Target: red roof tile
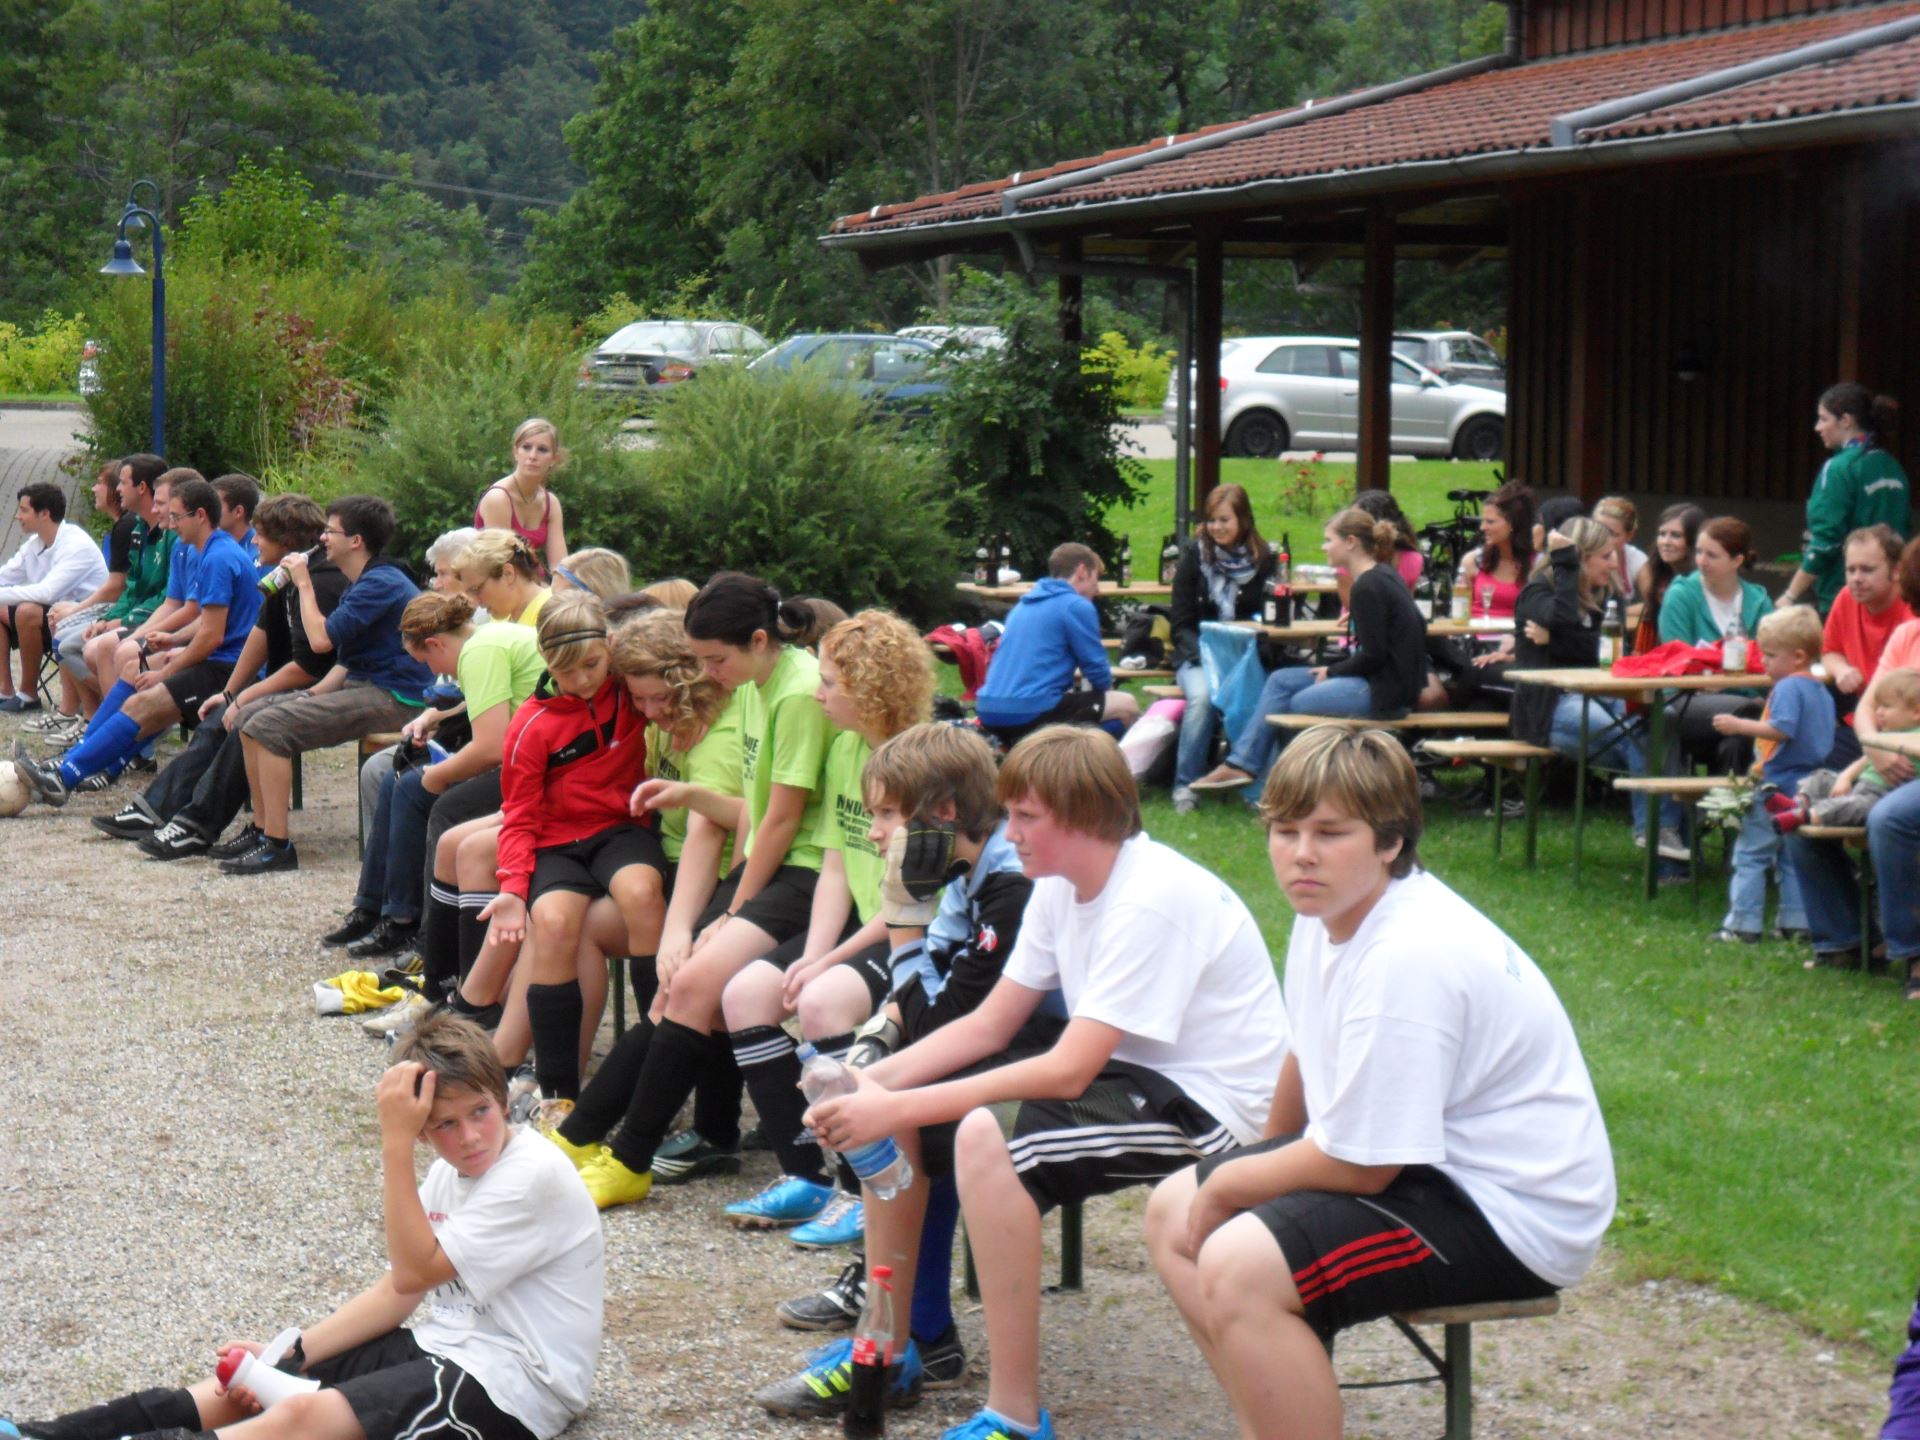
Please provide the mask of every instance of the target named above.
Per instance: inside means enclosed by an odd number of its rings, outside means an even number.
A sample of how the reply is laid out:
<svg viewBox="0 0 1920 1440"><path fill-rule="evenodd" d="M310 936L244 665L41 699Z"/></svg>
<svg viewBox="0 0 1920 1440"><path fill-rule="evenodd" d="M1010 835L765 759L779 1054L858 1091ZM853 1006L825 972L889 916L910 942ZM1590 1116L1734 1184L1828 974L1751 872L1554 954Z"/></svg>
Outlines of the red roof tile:
<svg viewBox="0 0 1920 1440"><path fill-rule="evenodd" d="M1906 1L1567 56L1482 73L1447 84L1024 200L1023 213L1494 153L1546 149L1552 117L1920 13L1920 0ZM1805 68L1587 133L1583 140L1612 140L1915 101L1920 95L1920 39L1874 47L1840 61ZM983 219L999 213L1005 189L1170 144L1164 139L846 217L832 227L840 235Z"/></svg>

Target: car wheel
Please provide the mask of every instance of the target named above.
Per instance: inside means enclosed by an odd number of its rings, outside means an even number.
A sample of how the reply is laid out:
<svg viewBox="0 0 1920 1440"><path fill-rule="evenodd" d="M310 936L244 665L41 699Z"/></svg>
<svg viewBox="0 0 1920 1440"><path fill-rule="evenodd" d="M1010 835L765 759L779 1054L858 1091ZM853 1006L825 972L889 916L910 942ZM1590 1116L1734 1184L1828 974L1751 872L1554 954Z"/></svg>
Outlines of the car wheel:
<svg viewBox="0 0 1920 1440"><path fill-rule="evenodd" d="M1482 416L1468 422L1457 434L1454 447L1455 458L1466 461L1485 462L1496 461L1502 458L1504 445L1504 424L1499 418Z"/></svg>
<svg viewBox="0 0 1920 1440"><path fill-rule="evenodd" d="M1285 422L1272 412L1253 411L1237 419L1228 432L1223 451L1230 456L1268 459L1277 457L1286 449L1289 435Z"/></svg>

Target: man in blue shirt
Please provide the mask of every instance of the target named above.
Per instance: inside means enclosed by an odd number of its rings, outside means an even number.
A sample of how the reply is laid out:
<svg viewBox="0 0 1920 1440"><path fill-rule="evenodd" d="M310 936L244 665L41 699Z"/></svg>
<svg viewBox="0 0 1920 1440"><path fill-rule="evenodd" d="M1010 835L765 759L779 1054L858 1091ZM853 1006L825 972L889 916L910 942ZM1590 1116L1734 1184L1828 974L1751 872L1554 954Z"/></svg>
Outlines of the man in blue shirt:
<svg viewBox="0 0 1920 1440"><path fill-rule="evenodd" d="M348 585L330 614L321 613L305 552L293 552L280 561L298 594L299 622L316 656L332 656L333 668L317 685L250 713L241 726L254 820L239 836L208 851L228 874L251 875L299 868L288 825L293 756L402 727L425 707L421 692L434 681L430 669L407 653L399 631L402 611L420 592L405 568L382 554L395 529L391 506L378 496L360 495L337 499L328 508L322 539L328 558L348 577Z"/></svg>
<svg viewBox="0 0 1920 1440"><path fill-rule="evenodd" d="M252 562L235 539L218 526L222 500L213 486L197 476L172 482L168 502L171 521L193 558L183 568L193 572L183 602L198 611L190 637L144 657L147 667L112 687L84 737L56 763L31 759L16 741L14 761L39 797L50 805L63 805L71 791L94 774L116 774L146 739L198 712L205 699L222 693L262 603Z"/></svg>
<svg viewBox="0 0 1920 1440"><path fill-rule="evenodd" d="M236 472L224 475L212 482L221 499L222 509L219 526L236 540L259 572L259 551L257 535L253 527L253 518L260 501L259 485L251 476Z"/></svg>
<svg viewBox="0 0 1920 1440"><path fill-rule="evenodd" d="M1049 577L1036 583L1009 615L975 706L980 723L1009 747L1030 732L1048 724L1103 725L1118 738L1139 716L1138 702L1131 694L1111 688L1113 676L1100 638L1099 618L1091 599L1097 595L1102 562L1086 545L1070 542L1057 547L1048 558ZM1093 688L1074 689L1076 668Z"/></svg>

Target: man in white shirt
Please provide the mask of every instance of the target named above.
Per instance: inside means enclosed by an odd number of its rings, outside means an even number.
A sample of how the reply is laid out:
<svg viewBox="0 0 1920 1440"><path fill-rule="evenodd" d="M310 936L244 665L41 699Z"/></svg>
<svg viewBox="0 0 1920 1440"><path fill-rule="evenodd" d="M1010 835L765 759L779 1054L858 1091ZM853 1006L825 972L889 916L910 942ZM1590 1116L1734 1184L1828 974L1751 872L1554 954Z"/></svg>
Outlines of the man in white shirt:
<svg viewBox="0 0 1920 1440"><path fill-rule="evenodd" d="M60 486L42 481L19 489L16 520L27 539L0 569L0 712L38 711L37 693L41 660L54 644L46 613L55 605L91 596L107 580L107 563L98 543L80 526L65 522L66 498ZM16 693L9 662L14 647L20 651L21 678Z"/></svg>
<svg viewBox="0 0 1920 1440"><path fill-rule="evenodd" d="M388 1271L371 1287L301 1332L277 1367L319 1381L319 1389L280 1400L272 1410L280 1433L316 1440L399 1440L446 1435L469 1440L551 1440L587 1407L601 1337L605 1255L598 1212L569 1160L535 1133L508 1127L505 1076L486 1031L447 1012L420 1021L377 1086ZM190 1440L260 1413L254 1393L214 1378L185 1389L149 1389L47 1422L19 1422L16 1432L41 1440L114 1440L125 1435ZM416 1188L413 1149L423 1138L439 1155ZM261 1345L241 1341L222 1350L223 1362L236 1348L258 1356ZM402 1324L424 1303L427 1312L409 1328ZM0 1437L15 1430L0 1420Z"/></svg>
<svg viewBox="0 0 1920 1440"><path fill-rule="evenodd" d="M1115 742L1101 730L1053 725L1020 741L999 771L998 796L1007 813L1006 834L1035 884L1003 975L978 1008L857 1075L857 1091L813 1106L808 1120L823 1142L844 1153L891 1135L923 1176L954 1172L970 1234L992 1238L975 1249L993 1365L986 1406L946 1440L1053 1436L1039 1397L1040 1222L1044 1209L1161 1178L1196 1158L1252 1141L1262 1132L1271 1078L1286 1054L1288 1025L1268 951L1245 904L1211 873L1142 833L1136 785ZM866 1192L869 1262L892 1266L897 1313L908 1313L928 1184L918 1179L888 1202ZM1056 988L1065 1002L1067 1026L1050 1050L1023 1056L1006 1050L1021 1026ZM909 1345L888 1388L889 1403L911 1403L918 1393L918 1361ZM1012 1107L1007 1129L993 1107Z"/></svg>
<svg viewBox="0 0 1920 1440"><path fill-rule="evenodd" d="M1403 748L1385 733L1322 726L1296 738L1268 778L1262 803L1274 873L1295 912L1284 986L1294 1046L1279 1074L1262 1144L1202 1162L1159 1185L1148 1207L1148 1240L1159 1272L1247 1432L1269 1440L1333 1440L1341 1434L1341 1403L1326 1344L1337 1330L1404 1309L1546 1296L1577 1281L1590 1266L1615 1207L1615 1178L1605 1125L1570 1022L1541 971L1506 935L1416 862L1422 822L1416 773Z"/></svg>

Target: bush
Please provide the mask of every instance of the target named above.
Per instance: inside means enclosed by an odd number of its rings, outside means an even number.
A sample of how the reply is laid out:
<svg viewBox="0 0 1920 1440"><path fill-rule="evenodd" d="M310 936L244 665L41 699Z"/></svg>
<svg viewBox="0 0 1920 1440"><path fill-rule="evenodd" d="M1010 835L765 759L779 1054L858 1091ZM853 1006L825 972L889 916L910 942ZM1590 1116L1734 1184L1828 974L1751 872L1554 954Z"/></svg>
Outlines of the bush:
<svg viewBox="0 0 1920 1440"><path fill-rule="evenodd" d="M11 324L0 322L0 391L23 393L69 392L74 390L86 335L84 315L65 316L48 309L31 331L23 331Z"/></svg>
<svg viewBox="0 0 1920 1440"><path fill-rule="evenodd" d="M1110 330L1102 333L1098 343L1082 352L1082 371L1107 375L1119 404L1128 409L1159 409L1164 400L1174 358L1173 352L1147 340L1135 349L1121 332Z"/></svg>

